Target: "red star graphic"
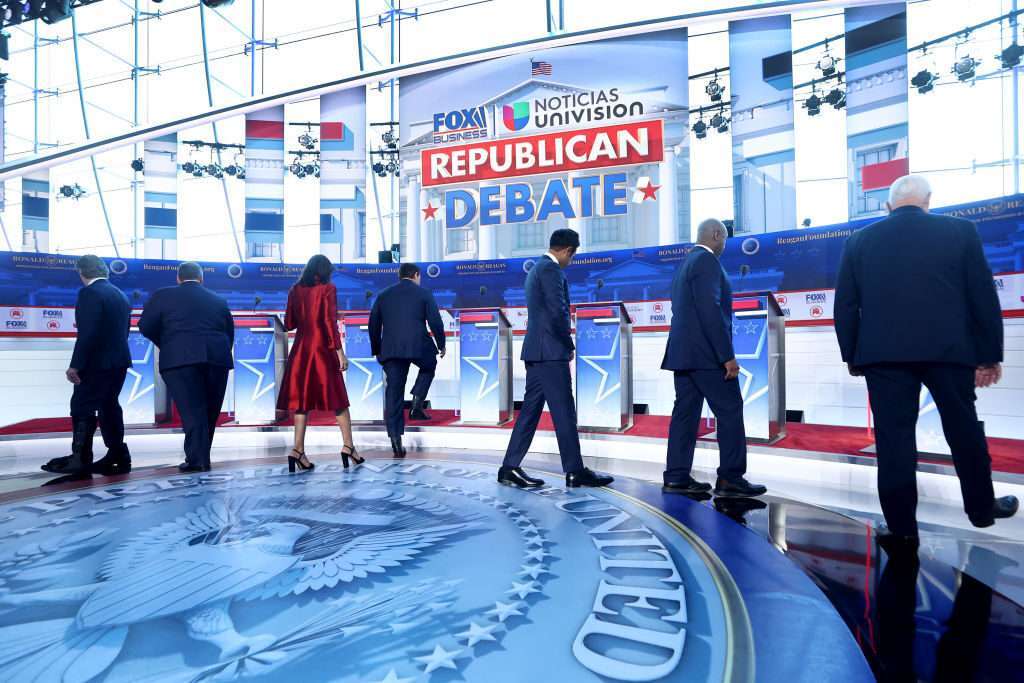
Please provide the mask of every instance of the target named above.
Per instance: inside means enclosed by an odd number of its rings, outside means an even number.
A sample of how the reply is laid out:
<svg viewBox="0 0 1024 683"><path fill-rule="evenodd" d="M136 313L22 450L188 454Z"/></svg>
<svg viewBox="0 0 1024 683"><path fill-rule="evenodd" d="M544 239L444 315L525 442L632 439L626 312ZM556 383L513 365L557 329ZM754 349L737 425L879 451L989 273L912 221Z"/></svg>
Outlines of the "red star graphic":
<svg viewBox="0 0 1024 683"><path fill-rule="evenodd" d="M659 185L655 185L650 181L648 181L648 185L643 188L637 188L643 193L643 197L641 201L645 201L648 199L656 199L656 192L662 187Z"/></svg>
<svg viewBox="0 0 1024 683"><path fill-rule="evenodd" d="M433 207L432 203L428 203L428 206L422 209L424 216L424 220L429 219L434 219L439 207Z"/></svg>

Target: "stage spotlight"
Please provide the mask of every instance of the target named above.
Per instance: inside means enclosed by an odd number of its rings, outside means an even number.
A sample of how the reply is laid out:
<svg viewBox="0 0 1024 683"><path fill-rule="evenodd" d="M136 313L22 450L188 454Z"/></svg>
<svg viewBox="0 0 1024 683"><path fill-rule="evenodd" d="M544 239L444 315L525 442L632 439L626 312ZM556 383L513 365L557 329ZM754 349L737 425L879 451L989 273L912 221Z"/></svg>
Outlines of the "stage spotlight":
<svg viewBox="0 0 1024 683"><path fill-rule="evenodd" d="M307 164L303 166L303 170L305 175L313 175L316 170L314 164Z"/></svg>
<svg viewBox="0 0 1024 683"><path fill-rule="evenodd" d="M77 200L86 195L86 192L77 182L72 185L62 185L59 189L59 194L63 197Z"/></svg>
<svg viewBox="0 0 1024 683"><path fill-rule="evenodd" d="M9 38L10 38L9 34L0 32L0 60L8 61L10 57Z"/></svg>
<svg viewBox="0 0 1024 683"><path fill-rule="evenodd" d="M182 171L188 174L192 174L195 170L197 165L190 161L183 163L182 166Z"/></svg>
<svg viewBox="0 0 1024 683"><path fill-rule="evenodd" d="M846 95L845 91L839 88L834 88L824 97L824 101L838 110L846 106Z"/></svg>
<svg viewBox="0 0 1024 683"><path fill-rule="evenodd" d="M144 169L144 162L142 158L136 158L131 163L131 168L136 172L142 172Z"/></svg>
<svg viewBox="0 0 1024 683"><path fill-rule="evenodd" d="M395 134L393 129L388 129L382 134L382 138L383 142L389 144L397 141Z"/></svg>
<svg viewBox="0 0 1024 683"><path fill-rule="evenodd" d="M695 123L693 124L692 129L697 139L703 139L707 137L707 131L708 125L702 120L704 119L700 119Z"/></svg>
<svg viewBox="0 0 1024 683"><path fill-rule="evenodd" d="M192 170L192 175L197 178L201 178L204 174L202 165L195 164L193 172Z"/></svg>
<svg viewBox="0 0 1024 683"><path fill-rule="evenodd" d="M710 82L706 84L705 89L706 94L707 94L712 102L717 102L721 101L724 89L719 82L716 75Z"/></svg>
<svg viewBox="0 0 1024 683"><path fill-rule="evenodd" d="M372 163L372 168L373 172L379 176L383 177L385 175L384 164L380 161Z"/></svg>
<svg viewBox="0 0 1024 683"><path fill-rule="evenodd" d="M977 66L980 64L980 60L974 59L969 55L965 55L957 60L952 69L953 72L962 83L975 78Z"/></svg>
<svg viewBox="0 0 1024 683"><path fill-rule="evenodd" d="M224 172L228 175L233 177L236 176L239 170L235 164L231 164L224 168Z"/></svg>
<svg viewBox="0 0 1024 683"><path fill-rule="evenodd" d="M392 159L387 164L385 169L387 173L392 174L397 177L399 174L399 167L398 162Z"/></svg>
<svg viewBox="0 0 1024 683"><path fill-rule="evenodd" d="M1003 50L1000 56L1002 68L1007 69L1013 68L1019 64L1024 56L1024 49L1016 41Z"/></svg>
<svg viewBox="0 0 1024 683"><path fill-rule="evenodd" d="M39 7L39 17L45 24L52 24L66 19L70 17L72 10L72 4L71 0L43 0Z"/></svg>
<svg viewBox="0 0 1024 683"><path fill-rule="evenodd" d="M933 90L938 77L927 69L921 69L911 80L911 85L917 88L918 94L925 94Z"/></svg>
<svg viewBox="0 0 1024 683"><path fill-rule="evenodd" d="M316 144L319 140L307 132L300 135L298 139L299 144L306 149L310 150L314 149Z"/></svg>
<svg viewBox="0 0 1024 683"><path fill-rule="evenodd" d="M223 178L223 169L219 164L211 163L205 167L206 174L218 179Z"/></svg>
<svg viewBox="0 0 1024 683"><path fill-rule="evenodd" d="M301 162L297 159L291 163L289 167L289 171L295 175L299 175L303 172L303 168Z"/></svg>
<svg viewBox="0 0 1024 683"><path fill-rule="evenodd" d="M809 116L815 116L821 113L822 100L815 92L804 102L804 106L807 110Z"/></svg>
<svg viewBox="0 0 1024 683"><path fill-rule="evenodd" d="M728 132L729 129L730 119L723 116L720 116L721 120L715 129L720 133Z"/></svg>
<svg viewBox="0 0 1024 683"><path fill-rule="evenodd" d="M245 167L239 167L239 169L238 173L236 177L240 180L244 180L246 177Z"/></svg>
<svg viewBox="0 0 1024 683"><path fill-rule="evenodd" d="M232 4L233 0L202 0L202 4L210 8L216 8L226 6Z"/></svg>
<svg viewBox="0 0 1024 683"><path fill-rule="evenodd" d="M826 52L826 54L819 59L816 66L821 72L824 77L829 77L835 75L837 68L837 60Z"/></svg>

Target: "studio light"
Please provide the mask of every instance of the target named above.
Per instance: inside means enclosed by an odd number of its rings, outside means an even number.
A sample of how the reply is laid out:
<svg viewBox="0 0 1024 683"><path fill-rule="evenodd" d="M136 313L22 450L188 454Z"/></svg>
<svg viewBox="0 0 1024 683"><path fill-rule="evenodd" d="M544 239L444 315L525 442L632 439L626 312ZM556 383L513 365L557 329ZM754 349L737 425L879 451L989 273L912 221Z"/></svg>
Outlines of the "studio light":
<svg viewBox="0 0 1024 683"><path fill-rule="evenodd" d="M837 60L826 52L826 54L819 59L816 66L821 72L824 77L828 77L833 76L836 72L836 68Z"/></svg>
<svg viewBox="0 0 1024 683"><path fill-rule="evenodd" d="M210 8L216 8L226 6L232 4L233 0L202 0L202 4Z"/></svg>
<svg viewBox="0 0 1024 683"><path fill-rule="evenodd" d="M974 59L969 55L965 55L957 60L952 69L953 72L961 82L975 79L977 66L980 64L980 60Z"/></svg>
<svg viewBox="0 0 1024 683"><path fill-rule="evenodd" d="M183 163L182 166L182 171L187 174L192 174L196 169L197 165L190 161Z"/></svg>
<svg viewBox="0 0 1024 683"><path fill-rule="evenodd" d="M313 175L316 169L313 164L307 164L303 166L303 170L305 175Z"/></svg>
<svg viewBox="0 0 1024 683"><path fill-rule="evenodd" d="M911 85L917 88L918 94L925 94L933 90L938 76L927 69L921 69L911 80Z"/></svg>
<svg viewBox="0 0 1024 683"><path fill-rule="evenodd" d="M723 133L728 131L729 121L721 111L712 116L709 122L709 126L716 129L718 132Z"/></svg>
<svg viewBox="0 0 1024 683"><path fill-rule="evenodd" d="M708 125L702 120L704 119L700 119L695 123L693 124L692 129L697 139L703 139L707 137L707 131Z"/></svg>
<svg viewBox="0 0 1024 683"><path fill-rule="evenodd" d="M716 75L710 82L706 84L705 89L706 94L707 94L712 102L717 102L721 101L724 89L719 82Z"/></svg>
<svg viewBox="0 0 1024 683"><path fill-rule="evenodd" d="M136 172L142 172L144 169L144 162L142 158L136 158L131 163L131 168Z"/></svg>
<svg viewBox="0 0 1024 683"><path fill-rule="evenodd" d="M231 164L224 168L224 172L228 175L233 177L237 175L240 170L238 166L234 164Z"/></svg>
<svg viewBox="0 0 1024 683"><path fill-rule="evenodd" d="M844 90L839 88L834 88L824 97L824 101L838 110L844 108L846 105L846 94Z"/></svg>
<svg viewBox="0 0 1024 683"><path fill-rule="evenodd" d="M85 196L86 192L77 182L72 185L62 185L59 189L60 196L64 198L68 198L77 200Z"/></svg>
<svg viewBox="0 0 1024 683"><path fill-rule="evenodd" d="M289 171L293 174L301 178L305 175L302 163L296 158L289 166Z"/></svg>
<svg viewBox="0 0 1024 683"><path fill-rule="evenodd" d="M205 167L206 174L218 179L223 178L223 170L220 165L215 163L211 163Z"/></svg>
<svg viewBox="0 0 1024 683"><path fill-rule="evenodd" d="M203 177L204 173L202 165L195 164L192 173L193 177L199 178Z"/></svg>
<svg viewBox="0 0 1024 683"><path fill-rule="evenodd" d="M320 141L309 133L310 132L305 132L298 137L298 141L300 145L304 148L308 150L314 150L316 143Z"/></svg>
<svg viewBox="0 0 1024 683"><path fill-rule="evenodd" d="M43 0L39 8L39 17L44 23L51 24L61 21L70 17L72 11L71 0Z"/></svg>
<svg viewBox="0 0 1024 683"><path fill-rule="evenodd" d="M1022 57L1024 57L1024 49L1016 41L1001 52L1000 57L1002 68L1007 69L1013 68L1020 64Z"/></svg>
<svg viewBox="0 0 1024 683"><path fill-rule="evenodd" d="M385 168L383 163L378 161L372 164L372 169L374 173L381 177L385 176Z"/></svg>
<svg viewBox="0 0 1024 683"><path fill-rule="evenodd" d="M812 93L812 95L805 101L804 106L807 110L809 116L815 116L821 113L822 100L816 93Z"/></svg>

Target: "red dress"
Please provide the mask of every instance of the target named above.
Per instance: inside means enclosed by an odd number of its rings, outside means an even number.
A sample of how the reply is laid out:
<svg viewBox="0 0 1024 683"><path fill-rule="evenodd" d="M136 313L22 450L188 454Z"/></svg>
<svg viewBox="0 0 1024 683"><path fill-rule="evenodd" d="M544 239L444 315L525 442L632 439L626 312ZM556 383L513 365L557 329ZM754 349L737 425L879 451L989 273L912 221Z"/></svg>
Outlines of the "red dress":
<svg viewBox="0 0 1024 683"><path fill-rule="evenodd" d="M296 336L290 350L276 407L281 410L305 412L313 410L339 412L350 406L337 352L342 347L338 324L336 287L332 284L318 284L311 287L296 284L289 292L285 320L286 330L296 330Z"/></svg>

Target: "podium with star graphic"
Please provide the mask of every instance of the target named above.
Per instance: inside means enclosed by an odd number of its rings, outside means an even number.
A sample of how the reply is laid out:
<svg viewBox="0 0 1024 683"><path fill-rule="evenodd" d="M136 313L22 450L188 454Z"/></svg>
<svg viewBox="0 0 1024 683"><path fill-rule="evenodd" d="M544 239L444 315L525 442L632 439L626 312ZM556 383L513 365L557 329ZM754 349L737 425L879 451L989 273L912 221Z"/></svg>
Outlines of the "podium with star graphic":
<svg viewBox="0 0 1024 683"><path fill-rule="evenodd" d="M460 420L465 424L503 425L511 420L513 411L513 381L511 360L512 352L512 326L501 310L497 308L482 309L465 309L457 312L457 326L459 346L458 381Z"/></svg>
<svg viewBox="0 0 1024 683"><path fill-rule="evenodd" d="M159 350L151 341L145 338L137 328L137 318L133 318L128 340L131 355L132 367L128 369L123 387L119 396L119 402L123 411L123 418L125 426L151 426L167 419L169 412L169 402L166 388L158 371Z"/></svg>
<svg viewBox="0 0 1024 683"><path fill-rule="evenodd" d="M278 393L287 357L286 332L278 315L235 315L234 368L234 422L240 424L271 424L284 416L276 407Z"/></svg>
<svg viewBox="0 0 1024 683"><path fill-rule="evenodd" d="M576 343L576 396L578 427L579 431L624 431L633 425L632 336L632 321L623 302L578 304L575 309Z"/></svg>
<svg viewBox="0 0 1024 683"><path fill-rule="evenodd" d="M369 311L346 312L343 319L344 342L346 354L349 361L349 367L345 374L345 381L351 404L350 412L353 422L361 424L382 424L384 411L384 381L383 368L372 353L368 331Z"/></svg>
<svg viewBox="0 0 1024 683"><path fill-rule="evenodd" d="M785 317L771 292L754 292L734 295L733 346L740 369L739 381L744 402L744 425L748 440L772 444L785 436L786 401L785 396Z"/></svg>

